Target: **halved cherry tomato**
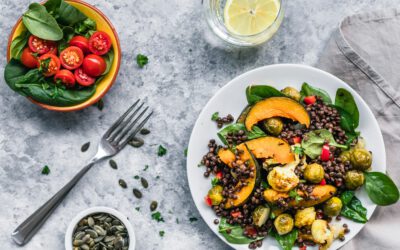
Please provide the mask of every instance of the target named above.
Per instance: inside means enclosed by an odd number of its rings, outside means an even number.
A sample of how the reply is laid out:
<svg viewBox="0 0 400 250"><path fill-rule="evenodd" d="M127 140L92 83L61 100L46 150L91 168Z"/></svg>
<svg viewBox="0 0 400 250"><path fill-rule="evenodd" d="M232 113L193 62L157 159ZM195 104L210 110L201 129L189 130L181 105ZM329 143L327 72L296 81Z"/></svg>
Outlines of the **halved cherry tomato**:
<svg viewBox="0 0 400 250"><path fill-rule="evenodd" d="M308 105L314 104L316 101L316 97L314 96L308 96L304 98L304 103Z"/></svg>
<svg viewBox="0 0 400 250"><path fill-rule="evenodd" d="M75 70L74 74L75 78L79 85L85 86L89 86L93 84L95 82L95 78L92 77L85 73L82 68L79 68Z"/></svg>
<svg viewBox="0 0 400 250"><path fill-rule="evenodd" d="M52 49L57 47L55 42L54 41L50 41L39 38L33 35L29 36L28 45L32 52L40 54L40 55L43 54L47 53L52 50Z"/></svg>
<svg viewBox="0 0 400 250"><path fill-rule="evenodd" d="M89 42L89 48L91 52L97 55L103 55L105 54L110 50L111 46L111 40L110 36L106 33L101 31L97 31L90 37Z"/></svg>
<svg viewBox="0 0 400 250"><path fill-rule="evenodd" d="M50 51L47 53L52 54L57 56L58 51L57 47L51 47Z"/></svg>
<svg viewBox="0 0 400 250"><path fill-rule="evenodd" d="M297 136L295 137L293 137L293 142L296 144L301 143L301 137Z"/></svg>
<svg viewBox="0 0 400 250"><path fill-rule="evenodd" d="M39 69L42 71L43 75L47 77L50 76L54 75L59 71L60 67L60 61L58 57L52 54L47 53L39 57Z"/></svg>
<svg viewBox="0 0 400 250"><path fill-rule="evenodd" d="M89 41L86 37L82 36L75 36L69 41L69 45L78 47L86 54L90 53L89 46Z"/></svg>
<svg viewBox="0 0 400 250"><path fill-rule="evenodd" d="M244 234L250 237L256 237L258 232L257 231L255 227L249 225L247 226L246 226L244 230Z"/></svg>
<svg viewBox="0 0 400 250"><path fill-rule="evenodd" d="M20 59L23 65L29 68L36 68L38 65L38 60L36 56L34 56L32 51L31 51L27 46L23 51Z"/></svg>
<svg viewBox="0 0 400 250"><path fill-rule="evenodd" d="M85 57L83 61L83 68L84 72L91 76L95 77L99 76L105 72L107 66L105 60L101 57L97 55L93 54L90 54Z"/></svg>
<svg viewBox="0 0 400 250"><path fill-rule="evenodd" d="M84 56L82 50L78 47L74 46L70 46L63 50L60 54L60 60L63 67L70 70L76 69L82 65L84 58Z"/></svg>
<svg viewBox="0 0 400 250"><path fill-rule="evenodd" d="M63 70L58 71L54 77L54 81L57 82L57 81L61 81L62 84L69 88L74 86L75 84L75 79L74 74L70 71L65 69L61 69Z"/></svg>

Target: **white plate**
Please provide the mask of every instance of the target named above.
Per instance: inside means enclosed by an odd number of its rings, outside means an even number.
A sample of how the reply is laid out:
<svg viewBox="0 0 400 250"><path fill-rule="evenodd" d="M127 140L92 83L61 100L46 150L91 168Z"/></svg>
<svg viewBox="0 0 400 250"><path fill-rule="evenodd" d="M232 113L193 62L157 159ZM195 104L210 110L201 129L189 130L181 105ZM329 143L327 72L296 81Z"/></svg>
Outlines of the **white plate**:
<svg viewBox="0 0 400 250"><path fill-rule="evenodd" d="M197 167L203 156L207 151L207 145L211 137L221 144L216 134L218 130L216 124L210 119L213 113L217 111L222 115L232 114L236 119L247 103L245 93L246 87L250 85L270 85L282 90L285 86L292 86L299 89L304 81L313 86L321 88L327 91L334 100L337 88L344 88L350 91L353 95L358 106L360 114L360 124L358 129L366 140L368 150L372 151L374 156L372 169L375 171L385 172L386 168L386 158L383 138L377 122L373 114L367 105L357 93L341 80L334 76L326 72L309 66L290 64L280 64L275 65L265 66L248 72L237 77L231 81L222 88L214 95L201 112L196 122L191 135L188 149L187 166L187 172L190 189L194 201L202 217L214 233L233 248L238 249L248 249L247 244L243 245L237 245L228 243L218 232L218 225L214 225L213 221L216 217L213 210L205 204L204 198L211 186L210 178L203 178L205 167ZM346 240L343 242L335 240L330 249L337 249L353 238L362 228L365 224L356 223L342 218L340 222L349 224L350 233L346 235ZM368 217L369 219L376 207L368 198L364 189L357 191L356 195L362 202L368 211ZM262 249L279 249L278 245L273 238L268 237L264 240Z"/></svg>

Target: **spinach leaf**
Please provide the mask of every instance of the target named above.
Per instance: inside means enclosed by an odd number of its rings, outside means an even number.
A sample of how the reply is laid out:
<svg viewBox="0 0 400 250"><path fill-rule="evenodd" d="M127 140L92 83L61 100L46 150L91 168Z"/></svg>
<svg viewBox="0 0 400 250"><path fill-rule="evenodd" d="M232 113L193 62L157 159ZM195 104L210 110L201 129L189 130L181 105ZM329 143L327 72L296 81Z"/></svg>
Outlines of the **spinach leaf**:
<svg viewBox="0 0 400 250"><path fill-rule="evenodd" d="M4 72L4 77L6 82L10 88L19 93L19 89L15 86L18 81L20 81L29 70L18 60L12 58L6 66ZM19 94L26 95L22 93L21 93Z"/></svg>
<svg viewBox="0 0 400 250"><path fill-rule="evenodd" d="M76 34L79 34L84 36L88 38L96 31L96 22L93 20L89 18L86 18L85 20L78 23L74 25L74 30Z"/></svg>
<svg viewBox="0 0 400 250"><path fill-rule="evenodd" d="M73 28L69 26L65 26L64 28L63 26L63 39L58 42L58 49L59 53L60 53L69 46L69 42L73 37L75 34L74 30Z"/></svg>
<svg viewBox="0 0 400 250"><path fill-rule="evenodd" d="M61 24L67 26L72 26L77 23L78 23L87 19L87 16L80 11L76 8L69 4L64 1L61 1L60 8L59 8L57 21Z"/></svg>
<svg viewBox="0 0 400 250"><path fill-rule="evenodd" d="M37 3L31 3L28 10L22 15L22 20L24 24L29 31L29 32L38 37L47 40L57 41L62 39L63 33L56 20L53 16L48 13L45 7Z"/></svg>
<svg viewBox="0 0 400 250"><path fill-rule="evenodd" d="M274 237L277 241L283 250L291 250L293 247L296 240L298 236L298 231L297 229L293 229L292 231L287 234L283 235L279 235L278 233L273 230L270 233L270 235Z"/></svg>
<svg viewBox="0 0 400 250"><path fill-rule="evenodd" d="M388 176L383 173L377 172L365 172L364 174L366 179L365 184L365 188L368 195L371 200L376 204L381 206L385 206L390 205L396 203L399 199L399 191L392 179Z"/></svg>
<svg viewBox="0 0 400 250"><path fill-rule="evenodd" d="M343 206L342 210L341 211L341 215L356 222L362 223L366 223L368 220L364 217L358 213L354 210L350 208L347 206Z"/></svg>
<svg viewBox="0 0 400 250"><path fill-rule="evenodd" d="M257 237L256 239L252 239L247 237L243 234L244 230L238 225L232 225L228 223L227 222L226 218L222 218L219 225L219 232L229 243L236 244L248 244L255 241L263 239L265 237ZM230 231L229 235L227 232L228 228Z"/></svg>
<svg viewBox="0 0 400 250"><path fill-rule="evenodd" d="M53 16L53 17L57 17L58 15L59 10L61 3L64 0L49 0L45 2L43 6L45 7L49 14Z"/></svg>
<svg viewBox="0 0 400 250"><path fill-rule="evenodd" d="M336 93L335 102L335 106L339 107L340 108L348 114L353 124L351 124L353 128L354 129L358 127L359 123L359 111L356 103L351 93L345 89L343 88L339 88ZM347 130L350 131L352 130Z"/></svg>
<svg viewBox="0 0 400 250"><path fill-rule="evenodd" d="M341 117L340 124L341 128L345 130L347 132L354 132L357 126L356 126L351 114L346 111L346 110L338 106L332 105L332 107L336 109L339 113Z"/></svg>
<svg viewBox="0 0 400 250"><path fill-rule="evenodd" d="M345 191L341 194L340 198L343 204L343 207L341 211L341 215L354 221L362 223L366 223L368 221L366 215L367 217L367 210L366 208L362 206L361 201L354 195L354 191Z"/></svg>
<svg viewBox="0 0 400 250"><path fill-rule="evenodd" d="M301 147L304 149L304 153L313 159L317 158L321 153L322 152L322 148L326 141L328 141L330 146L334 146L340 148L347 149L348 147L347 145L343 145L336 143L335 139L334 139L332 134L327 130L326 129L323 129L319 130L315 130L305 134L304 138L301 143Z"/></svg>
<svg viewBox="0 0 400 250"><path fill-rule="evenodd" d="M261 130L261 129L256 126L253 126L253 130L251 131L247 131L245 125L241 123L236 123L227 126L221 130L217 133L218 136L225 145L228 145L228 143L226 139L226 137L228 134L229 133L235 133L241 130L243 130L247 136L248 140L250 140L265 136L267 135Z"/></svg>
<svg viewBox="0 0 400 250"><path fill-rule="evenodd" d="M22 53L28 41L30 35L29 31L25 30L21 33L21 34L12 41L11 46L11 57L16 59L20 59Z"/></svg>
<svg viewBox="0 0 400 250"><path fill-rule="evenodd" d="M101 57L103 57L105 61L107 66L106 65L106 69L102 75L106 75L110 70L113 63L114 57L114 51L112 47L109 52L106 54Z"/></svg>
<svg viewBox="0 0 400 250"><path fill-rule="evenodd" d="M303 83L300 93L301 94L301 98L303 101L304 97L314 95L314 96L318 96L322 99L325 104L331 104L332 102L332 101L329 95L325 90L318 88L312 86L307 83Z"/></svg>
<svg viewBox="0 0 400 250"><path fill-rule="evenodd" d="M271 86L265 85L251 85L253 86L248 86L246 89L246 95L248 103L251 105L257 102L270 97L281 96L285 96L284 94L275 88Z"/></svg>
<svg viewBox="0 0 400 250"><path fill-rule="evenodd" d="M340 198L343 204L344 205L345 205L349 204L352 199L354 196L354 191L352 191L346 190L348 191L344 191L341 195Z"/></svg>

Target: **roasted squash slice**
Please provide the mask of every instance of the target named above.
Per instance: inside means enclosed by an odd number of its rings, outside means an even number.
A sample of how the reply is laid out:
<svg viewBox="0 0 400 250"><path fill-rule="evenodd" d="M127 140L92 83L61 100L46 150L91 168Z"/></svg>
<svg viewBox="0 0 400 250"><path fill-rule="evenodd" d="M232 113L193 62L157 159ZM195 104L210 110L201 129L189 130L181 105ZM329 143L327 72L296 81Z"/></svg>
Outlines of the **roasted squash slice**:
<svg viewBox="0 0 400 250"><path fill-rule="evenodd" d="M247 186L241 187L238 191L234 193L237 197L236 199L228 198L225 204L225 209L227 209L240 206L244 204L252 194L256 186L258 186L261 180L261 173L260 175L261 168L252 153L248 150L246 146L245 145L243 152L239 158L243 161L249 161L249 165L250 167L254 167L254 177L251 177L247 179L246 178ZM240 180L237 186L241 186L242 182L241 184Z"/></svg>
<svg viewBox="0 0 400 250"><path fill-rule="evenodd" d="M324 202L333 196L336 192L336 187L335 187L331 185L315 185L311 194L310 195L316 198L312 200L310 199L304 199L297 202L293 199L290 203L289 201L289 206L294 207L292 206L305 207L310 207ZM263 196L266 201L272 204L276 204L280 197L281 198L288 198L289 194L285 192L279 192L272 189L268 189L264 191ZM297 192L301 197L305 197L305 193L299 190Z"/></svg>
<svg viewBox="0 0 400 250"><path fill-rule="evenodd" d="M245 143L254 156L258 159L262 158L265 159L272 159L278 163L282 164L286 164L295 161L294 155L291 151L290 145L285 141L281 139L274 137L261 137L245 142ZM223 162L228 165L235 160L235 154L228 149L222 149L218 151L218 155ZM237 149L244 150L245 148L244 142L236 147Z"/></svg>
<svg viewBox="0 0 400 250"><path fill-rule="evenodd" d="M257 124L260 121L273 117L282 117L287 118L305 125L308 128L310 124L310 118L307 112L301 104L289 98L285 97L271 97L264 100L258 102L251 108L246 117L245 122L246 129L250 131L252 130L253 125Z"/></svg>

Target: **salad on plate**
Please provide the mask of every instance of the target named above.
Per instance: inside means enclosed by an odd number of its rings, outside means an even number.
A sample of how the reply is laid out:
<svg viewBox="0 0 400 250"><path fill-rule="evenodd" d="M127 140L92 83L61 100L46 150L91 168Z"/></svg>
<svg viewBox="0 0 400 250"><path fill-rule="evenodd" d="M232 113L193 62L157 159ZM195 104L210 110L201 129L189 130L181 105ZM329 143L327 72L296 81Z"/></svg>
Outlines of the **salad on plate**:
<svg viewBox="0 0 400 250"><path fill-rule="evenodd" d="M334 240L345 240L346 235L351 229L342 219L343 217L359 223L367 223L367 210L356 196L358 188L364 187L371 201L378 205L384 206L396 203L399 198L399 190L387 174L372 171L373 153L368 150L368 144L358 130L360 115L357 105L351 93L343 88L337 89L334 101L325 90L304 83L300 90L288 86L280 91L272 86L264 85L249 86L246 90L247 104L234 124L232 114L221 118L217 112L210 117L221 128L217 134L222 144L211 138L208 145L208 151L201 160L200 165L205 167L204 177L212 177L210 190L206 193L205 202L219 218L214 221L218 226L218 232L231 244L248 244L250 249L261 247L264 238L273 236L283 249L292 249L295 245L304 250L309 246L318 245L320 249L328 249Z"/></svg>

